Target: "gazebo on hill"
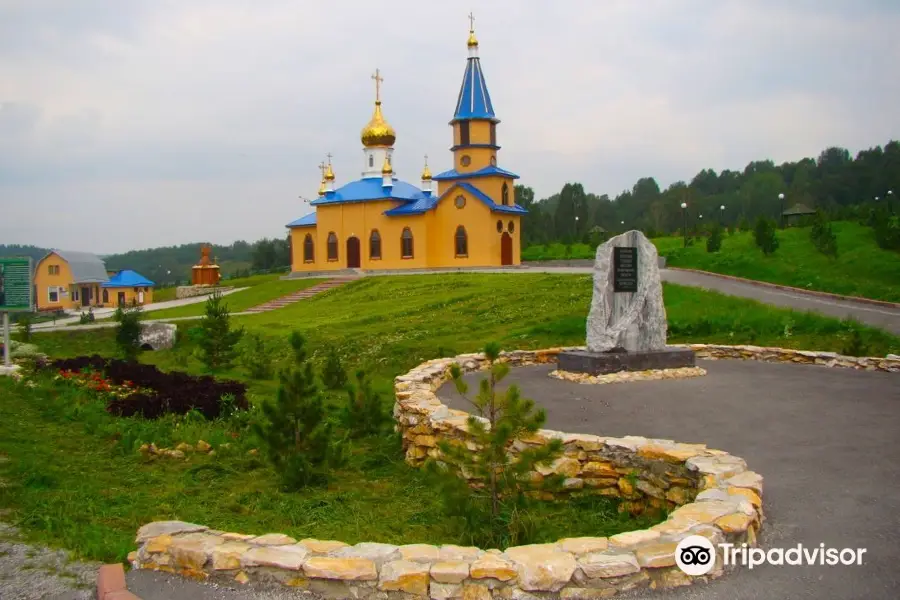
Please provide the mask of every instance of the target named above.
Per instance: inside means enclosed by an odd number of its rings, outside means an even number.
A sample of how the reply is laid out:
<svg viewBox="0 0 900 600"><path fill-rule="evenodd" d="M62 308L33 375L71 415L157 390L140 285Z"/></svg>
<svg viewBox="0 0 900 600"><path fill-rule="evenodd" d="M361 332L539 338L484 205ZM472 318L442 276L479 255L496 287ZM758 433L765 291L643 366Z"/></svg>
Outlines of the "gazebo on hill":
<svg viewBox="0 0 900 600"><path fill-rule="evenodd" d="M803 204L798 203L782 212L782 216L786 226L792 226L796 225L806 216L810 216L815 214L816 210L809 207Z"/></svg>

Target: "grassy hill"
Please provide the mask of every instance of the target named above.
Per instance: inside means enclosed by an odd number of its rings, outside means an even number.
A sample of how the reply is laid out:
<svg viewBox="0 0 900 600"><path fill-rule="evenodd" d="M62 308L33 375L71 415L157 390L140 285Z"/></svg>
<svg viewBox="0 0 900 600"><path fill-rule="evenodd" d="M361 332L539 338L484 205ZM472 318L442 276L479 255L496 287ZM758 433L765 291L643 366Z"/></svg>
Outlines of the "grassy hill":
<svg viewBox="0 0 900 600"><path fill-rule="evenodd" d="M721 250L716 253L707 253L704 238L697 239L693 245L684 249L682 236L656 238L652 240L661 255L666 257L668 266L697 269L806 289L896 302L900 302L900 253L884 250L876 245L871 229L853 222L839 221L831 223L838 240L838 258L832 260L817 251L809 238L810 228L790 228L776 233L781 247L772 255L767 257L754 245L752 232L740 232L724 236ZM567 253L565 245L555 244L547 246L533 246L525 249L522 254L523 260L537 260L594 258L594 249L584 244L573 244Z"/></svg>

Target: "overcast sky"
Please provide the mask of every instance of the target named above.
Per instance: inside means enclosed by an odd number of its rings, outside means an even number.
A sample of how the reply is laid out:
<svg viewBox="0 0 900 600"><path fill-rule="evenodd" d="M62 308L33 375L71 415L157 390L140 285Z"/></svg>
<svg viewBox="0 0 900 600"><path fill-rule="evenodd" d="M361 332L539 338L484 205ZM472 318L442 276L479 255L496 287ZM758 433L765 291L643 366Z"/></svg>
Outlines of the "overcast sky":
<svg viewBox="0 0 900 600"><path fill-rule="evenodd" d="M474 10L484 72L498 117L499 165L518 173L540 198L557 192L565 182L581 181L589 192L616 194L643 176L655 176L662 187L707 167L741 169L751 159L794 160L837 144L856 152L900 136L900 3L895 0L553 0L470 0L469 4L415 0L318 2L294 0L0 0L0 241L105 253L198 241L222 243L285 234L284 224L310 211L297 196L315 197L319 179L318 163L331 151L338 184L357 178L364 167L359 133L372 114L374 68L382 70L384 114L397 131L395 169L402 179L417 183L426 152L433 172L450 168L451 118L465 65L468 12Z"/></svg>

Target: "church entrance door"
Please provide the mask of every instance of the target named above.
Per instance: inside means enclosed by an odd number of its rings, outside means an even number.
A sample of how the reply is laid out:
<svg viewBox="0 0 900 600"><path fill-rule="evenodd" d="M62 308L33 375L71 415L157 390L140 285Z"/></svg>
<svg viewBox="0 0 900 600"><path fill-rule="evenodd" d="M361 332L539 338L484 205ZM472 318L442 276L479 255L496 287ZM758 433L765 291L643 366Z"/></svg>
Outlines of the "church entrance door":
<svg viewBox="0 0 900 600"><path fill-rule="evenodd" d="M347 241L347 268L360 268L361 266L360 240L356 237L350 237Z"/></svg>
<svg viewBox="0 0 900 600"><path fill-rule="evenodd" d="M503 232L501 239L501 265L513 265L513 243L511 235L507 232Z"/></svg>

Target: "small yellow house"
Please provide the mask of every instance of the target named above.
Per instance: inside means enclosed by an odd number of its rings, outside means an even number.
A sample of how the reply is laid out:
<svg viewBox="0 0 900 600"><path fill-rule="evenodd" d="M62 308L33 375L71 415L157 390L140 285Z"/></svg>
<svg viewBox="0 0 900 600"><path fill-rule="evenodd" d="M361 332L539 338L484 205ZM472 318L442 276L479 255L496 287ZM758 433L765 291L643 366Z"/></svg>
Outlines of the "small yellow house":
<svg viewBox="0 0 900 600"><path fill-rule="evenodd" d="M103 261L96 255L84 252L53 250L38 262L34 274L34 298L38 310L67 310L91 307L106 307L132 303L145 304L152 302L152 288L154 284L133 271L121 271L110 277L107 272Z"/></svg>
<svg viewBox="0 0 900 600"><path fill-rule="evenodd" d="M527 211L515 204L513 188L517 175L498 166L497 120L481 68L474 28L470 27L468 46L469 55L451 126L453 130L453 168L432 177L426 160L419 187L398 179L393 173L392 156L396 133L383 117L380 96L381 73L375 72L376 97L373 117L361 134L365 161L362 177L335 189L335 175L330 163L321 165L322 181L318 198L310 204L317 209L287 225L291 233L292 271L296 273L353 269L378 270L506 266L520 264L520 218Z"/></svg>

